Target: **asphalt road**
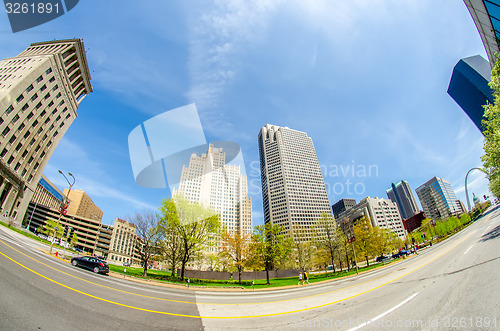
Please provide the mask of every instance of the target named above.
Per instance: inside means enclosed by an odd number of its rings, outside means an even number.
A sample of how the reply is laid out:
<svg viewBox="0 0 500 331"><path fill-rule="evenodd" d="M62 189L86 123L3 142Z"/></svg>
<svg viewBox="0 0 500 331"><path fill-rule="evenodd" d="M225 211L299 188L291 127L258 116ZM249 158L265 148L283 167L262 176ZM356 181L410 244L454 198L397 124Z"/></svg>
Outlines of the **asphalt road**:
<svg viewBox="0 0 500 331"><path fill-rule="evenodd" d="M391 264L375 271L333 282L269 291L220 292L158 287L92 273L86 270L75 268L40 251L40 245L0 227L0 330L61 330L74 329L111 330L120 329L165 330L174 329L191 330L204 329L208 330L243 329L277 330L281 329L396 330L500 329L499 298L497 292L500 287L500 244L500 210L495 210L448 240L422 251L417 255Z"/></svg>

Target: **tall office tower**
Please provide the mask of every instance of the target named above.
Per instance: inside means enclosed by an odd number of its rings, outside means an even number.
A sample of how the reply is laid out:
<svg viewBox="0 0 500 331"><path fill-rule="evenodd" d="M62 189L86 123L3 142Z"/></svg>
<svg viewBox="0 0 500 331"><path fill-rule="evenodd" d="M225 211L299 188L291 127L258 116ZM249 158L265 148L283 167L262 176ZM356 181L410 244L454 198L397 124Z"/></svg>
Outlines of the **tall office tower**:
<svg viewBox="0 0 500 331"><path fill-rule="evenodd" d="M481 132L483 131L482 122L484 111L483 105L490 103L494 103L493 91L488 85L491 79L491 70L490 63L478 55L467 58L461 59L454 68L447 92L470 118Z"/></svg>
<svg viewBox="0 0 500 331"><path fill-rule="evenodd" d="M48 161L62 137L77 116L76 110L84 97L92 91L85 50L81 39L50 41L33 44L17 56L0 61L0 207L2 217L10 217L15 223L20 224L43 171Z"/></svg>
<svg viewBox="0 0 500 331"><path fill-rule="evenodd" d="M208 151L200 155L193 153L190 158L189 167L183 166L178 190L173 190L172 197L180 194L189 201L196 202L210 208L220 216L221 223L230 231L238 231L241 233L252 234L252 213L251 200L248 196L247 189L247 177L242 175L240 166L233 165L225 163L226 155L222 148L214 148L213 144L209 144Z"/></svg>
<svg viewBox="0 0 500 331"><path fill-rule="evenodd" d="M386 191L388 198L394 202L397 206L401 215L402 219L407 219L419 213L419 209L417 203L409 185L407 181L402 180L398 183L392 183L390 188Z"/></svg>
<svg viewBox="0 0 500 331"><path fill-rule="evenodd" d="M356 200L354 199L341 199L333 205L332 204L332 209L334 216L335 220L339 218L341 213L346 211L356 205Z"/></svg>
<svg viewBox="0 0 500 331"><path fill-rule="evenodd" d="M283 226L287 233L299 228L305 240L310 240L313 234L315 222L325 214L331 219L332 215L323 177L312 140L306 133L283 127L268 124L259 131L259 145L261 172L264 215L265 222Z"/></svg>
<svg viewBox="0 0 500 331"><path fill-rule="evenodd" d="M434 177L416 189L416 192L418 196L425 214L428 217L435 220L452 216L459 216L462 212L459 201L456 196L449 182L438 177Z"/></svg>
<svg viewBox="0 0 500 331"><path fill-rule="evenodd" d="M67 211L68 214L80 216L102 221L103 213L101 209L95 205L91 198L82 190L71 190L68 196L68 189L64 189L64 194L70 201Z"/></svg>

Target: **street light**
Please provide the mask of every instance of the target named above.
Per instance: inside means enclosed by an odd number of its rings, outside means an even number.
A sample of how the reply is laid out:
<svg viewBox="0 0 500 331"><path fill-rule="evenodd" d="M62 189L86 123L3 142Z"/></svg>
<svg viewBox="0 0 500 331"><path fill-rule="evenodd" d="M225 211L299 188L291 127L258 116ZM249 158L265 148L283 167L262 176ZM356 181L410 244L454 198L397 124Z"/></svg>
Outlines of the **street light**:
<svg viewBox="0 0 500 331"><path fill-rule="evenodd" d="M69 186L68 197L74 184L76 179L75 178L70 171L69 173L67 174L73 178L73 182L71 183L61 170L58 170L61 175L63 175ZM58 229L61 217L62 217L63 212L62 208L59 208L59 215L56 226L56 229ZM65 195L63 196L62 207L63 207L67 204L68 200L67 196ZM54 236L54 237L51 243L49 254L53 253L52 252L53 245L56 238L55 237L56 232L55 231Z"/></svg>

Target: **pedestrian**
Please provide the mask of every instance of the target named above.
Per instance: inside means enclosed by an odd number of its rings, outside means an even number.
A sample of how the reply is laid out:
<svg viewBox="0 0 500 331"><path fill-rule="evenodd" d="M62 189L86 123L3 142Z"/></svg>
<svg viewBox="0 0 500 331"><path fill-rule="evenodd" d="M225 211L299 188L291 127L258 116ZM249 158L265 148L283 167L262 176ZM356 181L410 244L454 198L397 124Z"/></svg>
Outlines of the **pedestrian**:
<svg viewBox="0 0 500 331"><path fill-rule="evenodd" d="M305 270L304 275L305 283L306 281L309 286L308 274Z"/></svg>
<svg viewBox="0 0 500 331"><path fill-rule="evenodd" d="M302 285L303 281L303 277L301 271L299 274L299 280L298 285Z"/></svg>

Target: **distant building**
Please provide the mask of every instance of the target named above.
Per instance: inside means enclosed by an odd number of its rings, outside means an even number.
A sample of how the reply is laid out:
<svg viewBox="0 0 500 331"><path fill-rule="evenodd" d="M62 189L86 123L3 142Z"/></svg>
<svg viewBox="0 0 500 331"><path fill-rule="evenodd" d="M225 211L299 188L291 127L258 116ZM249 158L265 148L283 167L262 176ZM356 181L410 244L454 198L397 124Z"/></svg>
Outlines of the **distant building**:
<svg viewBox="0 0 500 331"><path fill-rule="evenodd" d="M404 227L408 233L410 233L416 229L417 229L422 226L422 222L425 218L425 214L424 212L420 212L407 219L403 220L403 223Z"/></svg>
<svg viewBox="0 0 500 331"><path fill-rule="evenodd" d="M283 226L286 233L290 233L294 228L299 229L304 235L303 240L311 240L315 223L324 215L332 219L332 214L322 174L312 139L304 132L299 131L284 127L267 124L261 128L258 136L260 159L263 202L265 223L270 223Z"/></svg>
<svg viewBox="0 0 500 331"><path fill-rule="evenodd" d="M490 63L480 56L476 55L468 58L461 59L454 68L448 89L448 93L470 118L481 132L483 132L482 122L484 113L483 105L489 103L494 104L493 90L488 85L491 79L491 70Z"/></svg>
<svg viewBox="0 0 500 331"><path fill-rule="evenodd" d="M213 144L209 144L207 152L200 155L192 153L188 167L183 166L178 190L173 190L172 196L181 195L189 201L199 203L219 214L221 223L230 231L237 231L241 233L251 234L253 229L252 222L252 209L251 200L248 196L247 181L247 177L242 175L240 167L236 165L226 164L226 154L222 148L214 148Z"/></svg>
<svg viewBox="0 0 500 331"><path fill-rule="evenodd" d="M34 43L17 56L0 60L0 203L1 217L12 219L17 225L21 224L23 217L40 180L43 170L61 139L77 116L77 110L84 97L92 92L91 79L84 45L81 39L62 40Z"/></svg>
<svg viewBox="0 0 500 331"><path fill-rule="evenodd" d="M102 221L103 213L101 209L95 205L91 198L82 190L71 190L69 193L69 189L64 189L64 193L70 201L67 211L68 214L76 215L97 220Z"/></svg>
<svg viewBox="0 0 500 331"><path fill-rule="evenodd" d="M417 203L409 185L407 181L402 180L398 183L392 183L390 188L386 191L388 198L396 204L401 215L402 219L407 219L420 212Z"/></svg>
<svg viewBox="0 0 500 331"><path fill-rule="evenodd" d="M366 197L353 207L340 214L339 218L336 219L339 226L345 231L346 231L355 224L355 222L365 216L370 220L373 227L377 226L383 229L388 229L394 232L399 238L405 238L406 234L399 211L395 203L388 199L374 198Z"/></svg>
<svg viewBox="0 0 500 331"><path fill-rule="evenodd" d="M449 182L438 177L434 177L416 189L416 192L418 196L425 214L429 218L436 220L453 216L460 216L462 212L459 201L456 196Z"/></svg>
<svg viewBox="0 0 500 331"><path fill-rule="evenodd" d="M134 264L140 264L140 260L138 252L139 241L135 231L135 225L124 220L116 218L114 224L109 246L109 252L107 257L107 261L113 264L120 264L127 263L131 265Z"/></svg>
<svg viewBox="0 0 500 331"><path fill-rule="evenodd" d="M105 246L105 234L100 239L100 232L102 225L100 220L97 220L69 214L61 216L58 208L52 208L31 202L30 203L26 212L26 223L29 227L30 231L34 232L41 226L45 226L47 220L52 220L56 221L60 216L60 226L66 231L66 236L70 238L73 233L76 233L78 240L76 247L90 253L97 253L96 248Z"/></svg>
<svg viewBox="0 0 500 331"><path fill-rule="evenodd" d="M54 209L58 209L62 202L63 198L63 193L42 174L36 189L33 195L31 202L49 207Z"/></svg>
<svg viewBox="0 0 500 331"><path fill-rule="evenodd" d="M332 204L332 209L334 216L335 219L339 218L340 214L353 207L357 204L355 199L341 199L338 201L333 205Z"/></svg>

